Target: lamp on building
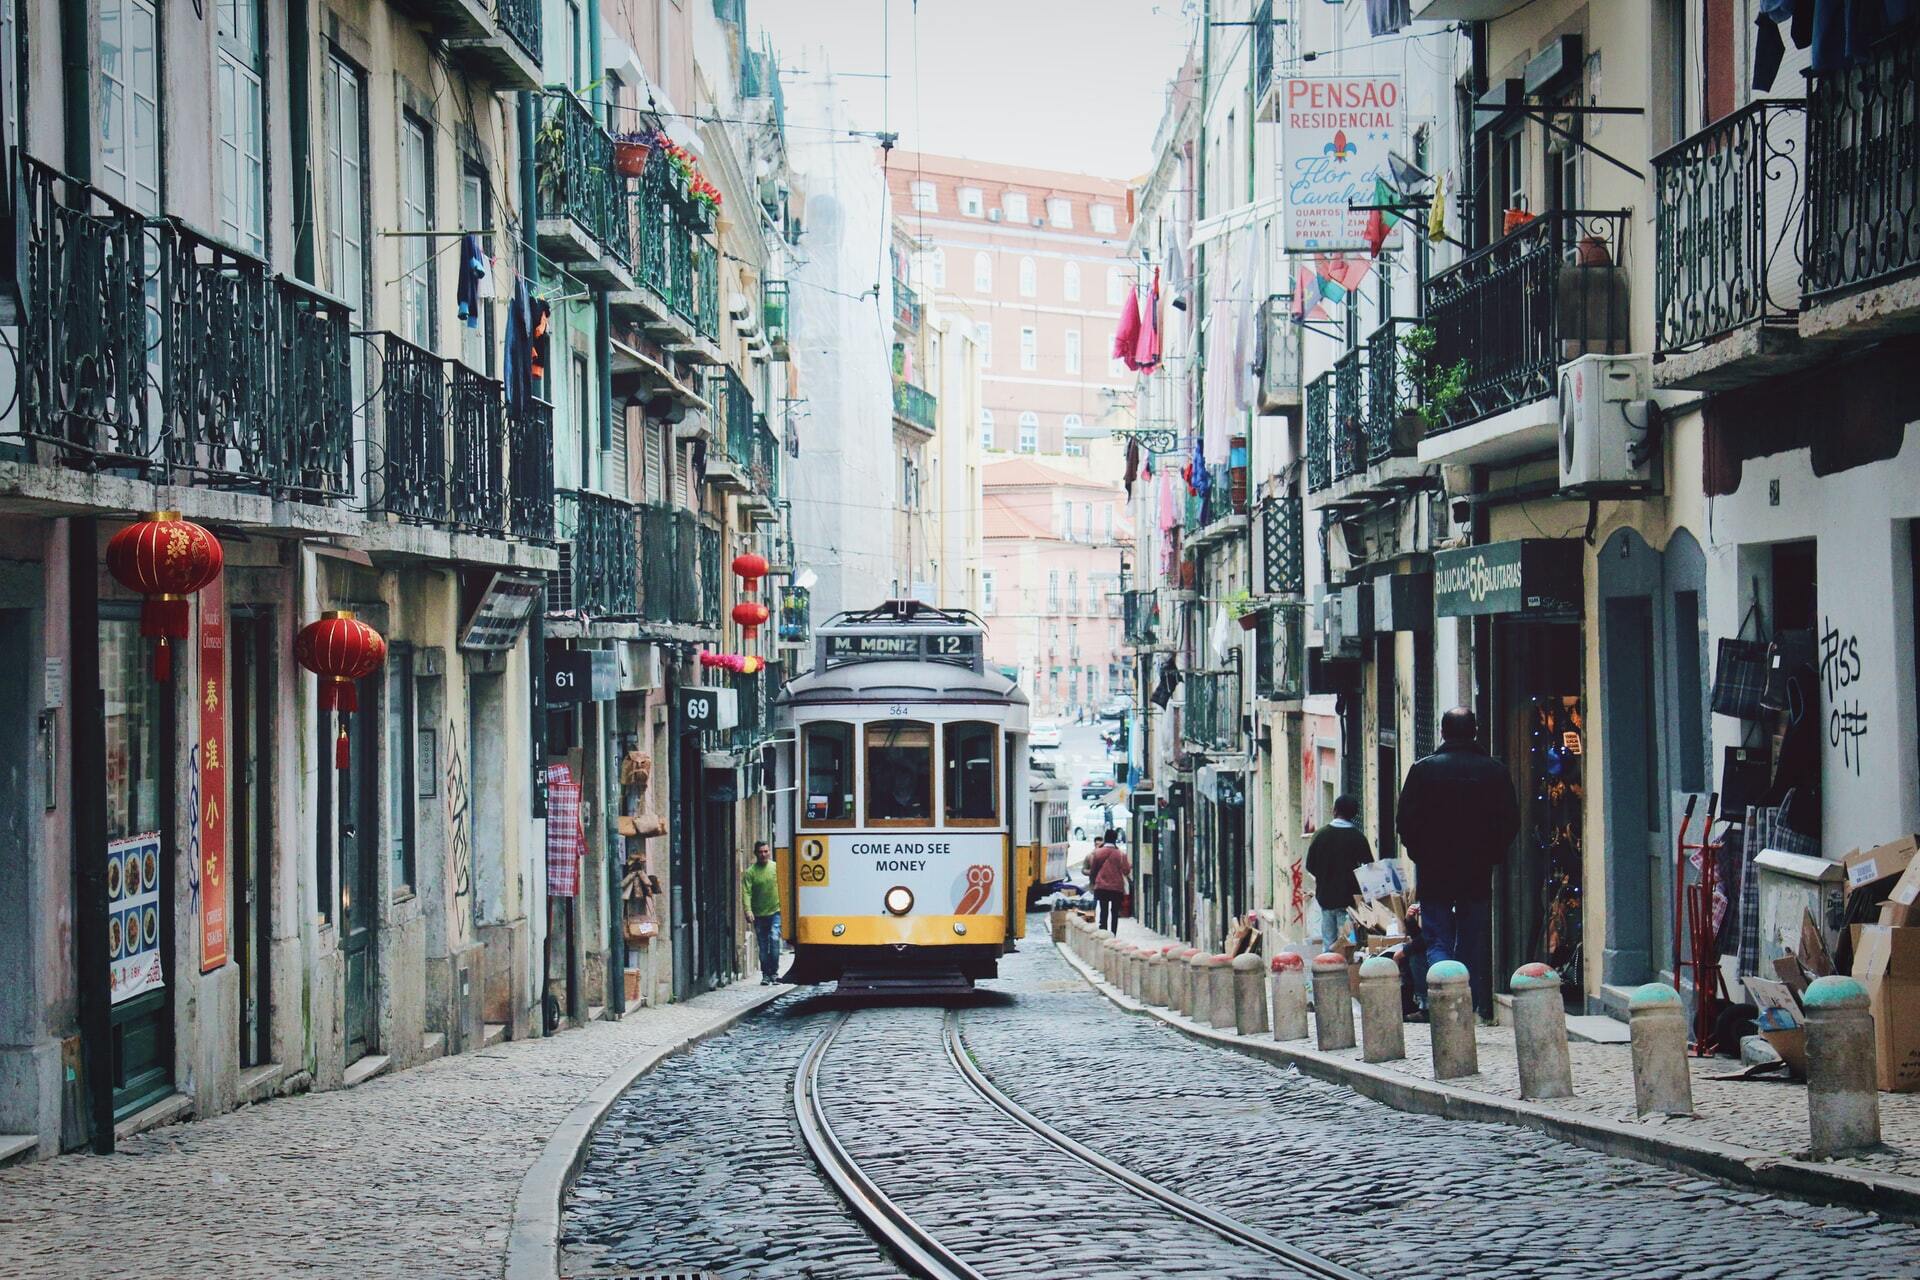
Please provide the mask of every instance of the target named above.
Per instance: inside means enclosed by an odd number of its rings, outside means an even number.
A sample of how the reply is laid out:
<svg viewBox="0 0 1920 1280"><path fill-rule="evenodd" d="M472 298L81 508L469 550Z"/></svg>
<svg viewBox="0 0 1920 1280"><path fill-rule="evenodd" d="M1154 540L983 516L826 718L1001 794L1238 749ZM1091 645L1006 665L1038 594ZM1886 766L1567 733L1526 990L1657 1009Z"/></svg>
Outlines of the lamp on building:
<svg viewBox="0 0 1920 1280"><path fill-rule="evenodd" d="M142 595L141 635L158 640L151 663L156 681L170 681L172 661L170 641L189 637L191 619L187 599L211 583L222 572L223 546L209 530L182 518L178 511L158 511L122 529L108 543L105 563L116 582Z"/></svg>
<svg viewBox="0 0 1920 1280"><path fill-rule="evenodd" d="M341 718L336 748L336 768L347 769L351 756L346 718L358 710L356 681L381 667L387 655L387 642L377 630L356 618L352 611L337 610L324 613L321 618L302 629L296 640L294 654L299 664L321 677L320 704L322 712L337 710Z"/></svg>

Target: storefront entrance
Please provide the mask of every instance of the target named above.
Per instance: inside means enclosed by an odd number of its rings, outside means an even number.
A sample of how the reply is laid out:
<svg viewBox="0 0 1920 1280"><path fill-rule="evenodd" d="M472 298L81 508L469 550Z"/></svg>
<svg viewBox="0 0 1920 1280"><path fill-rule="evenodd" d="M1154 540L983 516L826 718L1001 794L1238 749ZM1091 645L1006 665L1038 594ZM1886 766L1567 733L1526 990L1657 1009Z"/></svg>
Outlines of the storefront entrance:
<svg viewBox="0 0 1920 1280"><path fill-rule="evenodd" d="M377 718L371 713L380 706L380 680L378 675L359 681L360 712L351 717L349 763L345 770L331 770L337 781L335 803L340 892L340 947L343 963L343 1006L345 1062L350 1065L378 1047L376 1011L379 831L376 773ZM328 726L328 743L322 762L330 767L334 759L332 735L338 732L337 724Z"/></svg>

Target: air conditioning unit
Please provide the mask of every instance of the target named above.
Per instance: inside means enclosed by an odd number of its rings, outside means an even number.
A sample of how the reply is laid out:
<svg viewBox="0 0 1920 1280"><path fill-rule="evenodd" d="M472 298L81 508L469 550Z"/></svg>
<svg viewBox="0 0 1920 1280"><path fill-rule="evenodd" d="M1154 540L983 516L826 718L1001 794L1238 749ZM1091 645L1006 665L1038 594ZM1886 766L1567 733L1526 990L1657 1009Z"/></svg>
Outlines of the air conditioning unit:
<svg viewBox="0 0 1920 1280"><path fill-rule="evenodd" d="M1559 487L1562 492L1589 495L1604 492L1645 492L1655 488L1661 419L1659 407L1652 397L1650 361L1646 355L1585 355L1563 364L1559 376Z"/></svg>

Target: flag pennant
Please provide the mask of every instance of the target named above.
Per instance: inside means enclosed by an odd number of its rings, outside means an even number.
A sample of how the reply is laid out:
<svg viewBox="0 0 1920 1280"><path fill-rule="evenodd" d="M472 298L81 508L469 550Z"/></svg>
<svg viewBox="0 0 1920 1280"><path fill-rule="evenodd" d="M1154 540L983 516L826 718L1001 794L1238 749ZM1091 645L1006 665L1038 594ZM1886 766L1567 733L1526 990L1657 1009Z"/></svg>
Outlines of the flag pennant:
<svg viewBox="0 0 1920 1280"><path fill-rule="evenodd" d="M1434 243L1443 243L1446 237L1445 226L1445 206L1446 184L1444 174L1436 180L1435 187L1427 213L1426 232L1429 240Z"/></svg>
<svg viewBox="0 0 1920 1280"><path fill-rule="evenodd" d="M1401 194L1411 194L1414 188L1433 180L1432 176L1419 168L1396 151L1390 150L1388 154L1388 164L1393 184Z"/></svg>
<svg viewBox="0 0 1920 1280"><path fill-rule="evenodd" d="M1393 188L1384 178L1376 176L1372 204L1365 226L1365 233L1371 257L1378 258L1387 237L1401 220L1400 207L1401 193Z"/></svg>

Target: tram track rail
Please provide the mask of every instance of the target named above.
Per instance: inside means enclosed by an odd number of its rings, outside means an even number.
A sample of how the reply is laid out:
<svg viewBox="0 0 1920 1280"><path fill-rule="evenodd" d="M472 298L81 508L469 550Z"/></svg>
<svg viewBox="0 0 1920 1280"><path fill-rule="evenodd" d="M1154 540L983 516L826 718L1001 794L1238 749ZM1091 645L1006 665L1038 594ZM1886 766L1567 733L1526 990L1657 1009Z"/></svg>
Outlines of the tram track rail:
<svg viewBox="0 0 1920 1280"><path fill-rule="evenodd" d="M819 1068L837 1036L854 1014L846 1010L814 1040L796 1068L793 1101L802 1140L834 1189L870 1233L914 1274L932 1280L984 1280L984 1274L941 1243L936 1234L892 1199L837 1138L820 1097ZM963 1037L959 1010L948 1009L943 1020L942 1045L946 1058L972 1092L995 1110L1080 1165L1170 1213L1231 1243L1285 1264L1288 1272L1314 1280L1369 1280L1365 1275L1281 1240L1264 1231L1215 1210L1115 1162L1035 1116L1001 1090L974 1061Z"/></svg>

